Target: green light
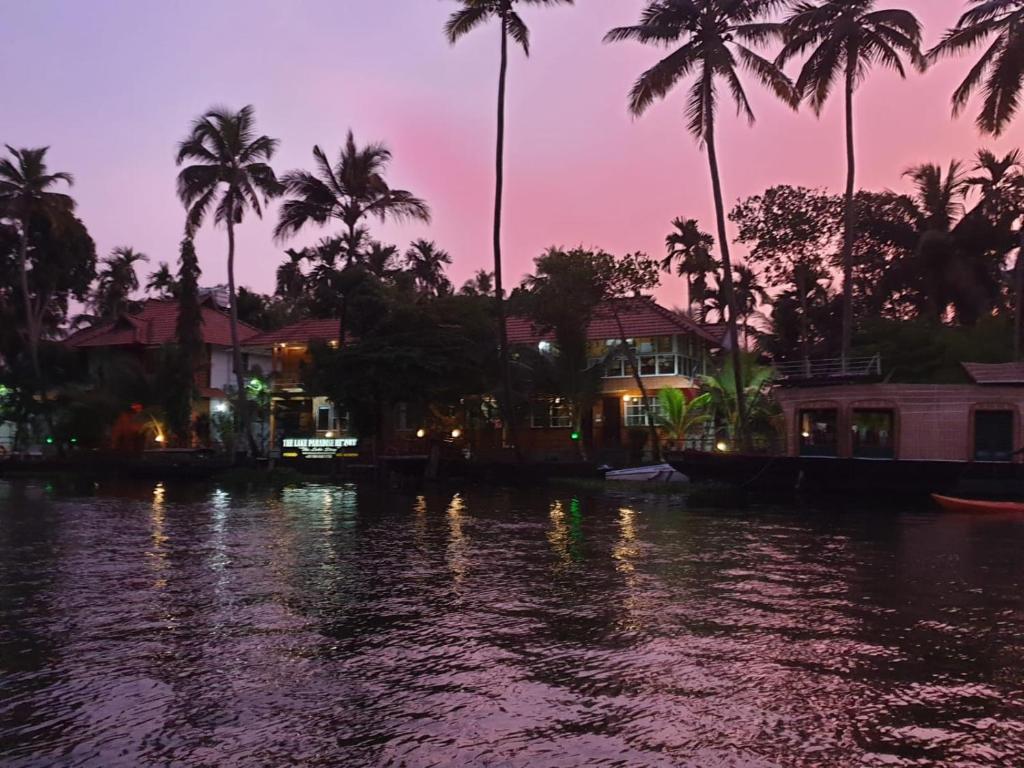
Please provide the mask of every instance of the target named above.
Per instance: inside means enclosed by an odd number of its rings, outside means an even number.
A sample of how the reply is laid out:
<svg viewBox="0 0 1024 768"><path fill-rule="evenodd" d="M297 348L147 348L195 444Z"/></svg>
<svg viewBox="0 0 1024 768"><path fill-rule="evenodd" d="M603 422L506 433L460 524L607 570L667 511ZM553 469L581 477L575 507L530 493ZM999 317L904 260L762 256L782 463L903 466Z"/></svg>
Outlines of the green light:
<svg viewBox="0 0 1024 768"><path fill-rule="evenodd" d="M45 439L46 444L51 445L54 443L54 438L51 436L47 436Z"/></svg>
<svg viewBox="0 0 1024 768"><path fill-rule="evenodd" d="M73 444L77 444L77 441L78 443L77 437L74 437L70 438L70 443Z"/></svg>
<svg viewBox="0 0 1024 768"><path fill-rule="evenodd" d="M573 431L570 436L572 441L578 441L580 438L580 433L577 431Z"/></svg>

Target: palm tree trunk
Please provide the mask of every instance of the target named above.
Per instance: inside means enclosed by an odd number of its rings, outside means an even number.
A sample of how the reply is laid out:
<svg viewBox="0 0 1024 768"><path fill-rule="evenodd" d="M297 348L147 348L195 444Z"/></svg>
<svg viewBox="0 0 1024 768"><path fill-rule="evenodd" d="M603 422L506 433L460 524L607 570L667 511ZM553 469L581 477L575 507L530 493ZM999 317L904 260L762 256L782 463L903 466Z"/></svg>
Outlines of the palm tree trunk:
<svg viewBox="0 0 1024 768"><path fill-rule="evenodd" d="M625 352L636 384L641 393L644 412L650 433L650 438L652 442L652 454L656 462L661 462L663 458L659 434L651 412L648 394L639 369L634 351L628 344L624 327L617 308L613 300L612 310L617 326L621 343Z"/></svg>
<svg viewBox="0 0 1024 768"><path fill-rule="evenodd" d="M501 48L498 92L495 194L493 237L496 313L498 325L502 396L500 406L506 439L512 446L519 459L519 448L513 421L513 411L511 377L503 287L502 268L501 236L504 170L505 112L508 57L508 33L504 17L500 19L501 35Z"/></svg>
<svg viewBox="0 0 1024 768"><path fill-rule="evenodd" d="M1020 245L1015 265L1015 285L1014 289L1015 295L1014 343L1014 360L1020 360L1024 351L1022 339L1024 335L1024 229L1020 234Z"/></svg>
<svg viewBox="0 0 1024 768"><path fill-rule="evenodd" d="M845 218L843 252L843 302L841 358L844 372L851 351L854 319L853 308L853 252L856 224L855 191L855 175L856 171L853 114L853 96L855 80L855 63L857 58L854 51L849 51L848 55L845 88L845 112L847 163L847 177L845 195Z"/></svg>
<svg viewBox="0 0 1024 768"><path fill-rule="evenodd" d="M245 373L243 369L241 347L239 342L237 300L234 270L235 244L233 209L227 215L228 249L228 274L230 305L230 325L233 353L233 363L237 390L236 421L238 428L235 443L235 454L246 454L248 443L251 438L248 419L248 406L245 382Z"/></svg>
<svg viewBox="0 0 1024 768"><path fill-rule="evenodd" d="M36 330L28 278L27 256L29 217L28 209L26 203L26 211L22 217L19 244L19 268L21 288L25 307L26 321L26 333L33 373L37 386L42 387L40 366L38 352L39 334Z"/></svg>
<svg viewBox="0 0 1024 768"><path fill-rule="evenodd" d="M808 309L806 279L802 274L797 281L797 289L799 293L800 307L800 324L801 346L805 375L810 377L810 352L808 322Z"/></svg>
<svg viewBox="0 0 1024 768"><path fill-rule="evenodd" d="M737 421L734 439L741 450L745 445L745 393L743 387L742 363L736 312L731 259L729 250L725 210L715 143L714 120L709 106L705 106L705 114L709 115L705 132L705 137L712 184L719 240L722 257L722 287L726 306L728 310L727 324L733 364L736 393ZM710 87L710 74L706 77L705 91Z"/></svg>

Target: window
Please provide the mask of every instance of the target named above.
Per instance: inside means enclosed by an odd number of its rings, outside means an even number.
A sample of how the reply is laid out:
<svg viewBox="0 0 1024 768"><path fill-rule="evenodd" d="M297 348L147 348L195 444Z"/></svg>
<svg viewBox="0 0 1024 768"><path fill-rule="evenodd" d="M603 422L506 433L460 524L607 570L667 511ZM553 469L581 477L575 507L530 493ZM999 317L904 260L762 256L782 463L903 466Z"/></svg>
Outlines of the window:
<svg viewBox="0 0 1024 768"><path fill-rule="evenodd" d="M644 403L642 397L632 397L625 402L625 422L627 426L649 426L647 418L648 411L655 424L660 423L660 419L661 409L659 397L647 397L648 408L644 408Z"/></svg>
<svg viewBox="0 0 1024 768"><path fill-rule="evenodd" d="M331 410L330 406L320 406L317 408L316 419L316 431L329 431L331 428Z"/></svg>
<svg viewBox="0 0 1024 768"><path fill-rule="evenodd" d="M536 428L572 428L572 417L570 405L560 398L549 399L541 398L531 402L531 427Z"/></svg>
<svg viewBox="0 0 1024 768"><path fill-rule="evenodd" d="M975 412L975 449L974 458L978 461L1008 462L1012 460L1014 449L1014 415L1012 411L984 411L980 410Z"/></svg>
<svg viewBox="0 0 1024 768"><path fill-rule="evenodd" d="M814 456L833 457L838 455L837 428L837 409L814 409L800 411L798 424L800 432L800 456Z"/></svg>
<svg viewBox="0 0 1024 768"><path fill-rule="evenodd" d="M895 457L894 432L895 417L893 410L879 409L854 409L852 420L852 453L854 457L865 458L891 459Z"/></svg>

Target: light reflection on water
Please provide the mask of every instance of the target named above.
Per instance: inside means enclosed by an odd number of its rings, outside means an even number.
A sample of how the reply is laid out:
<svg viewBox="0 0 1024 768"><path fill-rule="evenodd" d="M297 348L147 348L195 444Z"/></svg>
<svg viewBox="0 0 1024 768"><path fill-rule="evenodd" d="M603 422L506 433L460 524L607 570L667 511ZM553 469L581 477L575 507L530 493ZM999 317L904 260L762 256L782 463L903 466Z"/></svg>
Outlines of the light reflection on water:
<svg viewBox="0 0 1024 768"><path fill-rule="evenodd" d="M771 510L740 514L687 512L665 499L597 500L571 495L473 489L402 496L351 486L305 486L263 496L158 486L107 489L87 497L65 496L37 485L0 483L0 764L17 766L254 765L375 765L1024 766L1024 520L977 521L930 514L834 514Z"/></svg>

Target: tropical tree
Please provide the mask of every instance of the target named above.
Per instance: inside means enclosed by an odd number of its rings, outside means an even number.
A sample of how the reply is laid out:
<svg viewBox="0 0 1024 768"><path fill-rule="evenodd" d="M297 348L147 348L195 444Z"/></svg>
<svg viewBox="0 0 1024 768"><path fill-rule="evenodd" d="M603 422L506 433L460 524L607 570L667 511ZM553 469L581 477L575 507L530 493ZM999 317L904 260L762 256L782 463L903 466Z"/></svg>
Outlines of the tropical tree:
<svg viewBox="0 0 1024 768"><path fill-rule="evenodd" d="M426 295L436 296L452 293L452 286L445 274L445 267L452 263L450 255L445 251L437 248L434 242L421 239L414 241L405 254L405 267L413 277L417 290Z"/></svg>
<svg viewBox="0 0 1024 768"><path fill-rule="evenodd" d="M722 285L727 305L733 307L733 271L726 228L726 214L717 154L716 130L720 83L727 87L742 114L752 123L754 118L740 74L743 69L789 104L796 103L792 85L780 69L748 46L768 40L771 25L764 23L766 15L779 6L778 0L705 0L699 3L688 0L649 0L637 25L613 29L606 36L605 41L635 41L674 48L671 52L639 77L631 92L630 109L634 115L640 116L657 100L663 98L683 79L689 77L689 96L687 104L688 129L707 150L722 261ZM729 311L727 320L734 362L733 370L740 414L744 411L742 369L739 363L739 336L736 312Z"/></svg>
<svg viewBox="0 0 1024 768"><path fill-rule="evenodd" d="M494 290L494 279L493 274L484 270L478 270L471 279L467 280L460 289L460 295L477 296L489 296L493 294Z"/></svg>
<svg viewBox="0 0 1024 768"><path fill-rule="evenodd" d="M363 255L363 261L366 269L373 275L382 280L392 280L400 270L396 265L398 257L398 250L397 246L380 242L375 240L370 242Z"/></svg>
<svg viewBox="0 0 1024 768"><path fill-rule="evenodd" d="M329 261L322 261L322 267L333 272L342 272L359 261L367 234L364 224L369 217L382 221L414 219L429 222L430 214L427 204L407 190L390 187L384 178L393 155L384 144L374 143L359 148L351 130L333 165L319 145L313 147L316 171L292 170L281 176L287 197L281 208L274 235L280 242L288 239L310 224L322 227L336 221L345 228L338 242L338 248ZM339 308L339 343L344 345L347 307L343 290ZM335 274L330 281L336 290L342 291L342 280Z"/></svg>
<svg viewBox="0 0 1024 768"><path fill-rule="evenodd" d="M311 256L307 250L286 249L287 260L281 263L277 268L275 274L275 292L278 296L295 301L304 296L307 288L307 277L303 269L303 262Z"/></svg>
<svg viewBox="0 0 1024 768"><path fill-rule="evenodd" d="M497 110L495 197L493 224L494 289L498 324L502 393L499 403L507 433L512 443L516 445L512 421L512 388L503 285L502 260L502 212L504 181L504 158L506 95L509 39L520 46L525 54L529 56L529 30L516 8L522 5L571 5L574 0L458 0L461 7L450 16L445 27L445 34L452 45L472 30L492 20L497 21L500 28L500 53Z"/></svg>
<svg viewBox="0 0 1024 768"><path fill-rule="evenodd" d="M98 317L106 319L113 318L132 309L133 303L130 299L131 294L138 290L140 286L135 264L148 261L148 257L128 246L120 246L113 249L111 253L102 260L102 266L98 276L98 284L94 304L94 308Z"/></svg>
<svg viewBox="0 0 1024 768"><path fill-rule="evenodd" d="M18 149L5 145L10 156L0 158L0 217L16 222L19 230L18 271L26 322L25 331L34 374L38 382L41 376L38 349L43 330L42 315L47 308L40 295L34 296L30 286L30 265L29 261L30 233L33 217L42 216L51 226L62 218L71 217L75 208L75 202L69 195L52 191L61 181L72 186L74 177L68 172L49 173L46 163L47 147Z"/></svg>
<svg viewBox="0 0 1024 768"><path fill-rule="evenodd" d="M971 6L959 19L957 23L927 55L929 61L935 61L944 56L963 54L995 38L978 59L952 97L954 115L959 115L966 107L974 94L980 90L983 96L983 103L976 121L981 131L998 136L1003 133L1019 110L1021 89L1024 85L1024 0L968 0Z"/></svg>
<svg viewBox="0 0 1024 768"><path fill-rule="evenodd" d="M761 282L759 276L749 265L737 264L734 269L734 284L732 308L721 285L707 290L704 304L699 313L702 318L709 319L713 317L719 322L726 322L730 311L734 310L741 332L744 349L749 343L751 319L761 315L759 307L770 303L770 297Z"/></svg>
<svg viewBox="0 0 1024 768"><path fill-rule="evenodd" d="M155 294L158 298L167 299L175 297L178 289L178 282L168 263L161 261L157 270L151 273L146 283L145 288L147 293Z"/></svg>
<svg viewBox="0 0 1024 768"><path fill-rule="evenodd" d="M797 3L781 28L785 43L775 62L782 66L797 56L807 55L794 84L798 97L807 100L816 114L820 115L837 81L842 82L844 91L847 165L843 250L843 303L842 356L844 360L850 355L853 330L853 258L857 227L855 198L856 184L856 161L854 137L854 93L873 66L880 65L892 69L905 78L904 57L923 70L925 61L920 49L922 30L918 19L909 11L897 9L876 10L876 0L817 0Z"/></svg>
<svg viewBox="0 0 1024 768"><path fill-rule="evenodd" d="M179 267L175 282L178 307L175 330L177 348L167 352L165 359L170 363L167 377L164 409L169 428L179 444L188 445L192 430L192 404L196 389L195 373L200 364L203 351L202 313L198 292L198 283L201 273L192 237L186 234L180 244Z"/></svg>
<svg viewBox="0 0 1024 768"><path fill-rule="evenodd" d="M226 225L228 240L227 268L230 300L230 322L238 404L236 417L240 431L252 442L245 393L245 374L238 331L238 313L235 277L235 228L250 210L259 218L268 200L279 195L282 189L269 163L278 147L278 140L256 133L253 107L249 104L236 112L220 106L213 108L194 121L189 136L178 145L177 165L188 163L179 174L177 184L179 197L187 210L187 232L190 236L201 226L214 205L214 222ZM240 440L235 447L244 453L246 440Z"/></svg>
<svg viewBox="0 0 1024 768"><path fill-rule="evenodd" d="M772 368L757 364L756 355L748 352L743 354L740 359L744 369L742 377L746 390L742 399L746 406L746 410L741 411L739 407L740 398L735 388L736 377L731 369L733 358L727 358L718 375L705 375L701 377L701 390L709 395L708 408L717 424L723 426L734 442L740 445L738 436L743 435L769 437L773 431L773 421L777 408L770 395L773 372Z"/></svg>
<svg viewBox="0 0 1024 768"><path fill-rule="evenodd" d="M669 440L685 446L685 442L705 425L711 416L708 410L713 396L707 392L688 398L683 391L669 387L661 390L658 395L660 408L659 418L661 427Z"/></svg>
<svg viewBox="0 0 1024 768"><path fill-rule="evenodd" d="M673 230L665 239L667 255L661 262L661 268L668 273L675 267L677 274L687 280L687 301L691 315L696 315L704 303L708 286L707 280L708 274L717 274L718 264L711 252L714 246L714 237L700 230L698 220L679 217L672 221Z"/></svg>

